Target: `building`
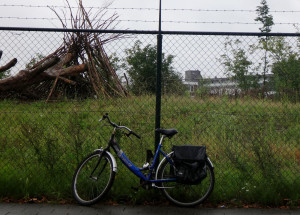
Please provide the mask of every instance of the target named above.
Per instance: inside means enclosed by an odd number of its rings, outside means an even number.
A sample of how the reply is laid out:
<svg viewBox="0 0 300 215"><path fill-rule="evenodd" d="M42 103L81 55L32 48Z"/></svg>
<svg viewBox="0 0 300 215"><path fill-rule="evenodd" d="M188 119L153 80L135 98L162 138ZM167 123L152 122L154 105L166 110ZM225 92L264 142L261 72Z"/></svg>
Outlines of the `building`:
<svg viewBox="0 0 300 215"><path fill-rule="evenodd" d="M184 79L183 84L188 86L189 91L191 94L192 95L195 93L198 87L199 83L199 81L203 79L199 70L187 70L189 71L185 71L185 81Z"/></svg>
<svg viewBox="0 0 300 215"><path fill-rule="evenodd" d="M188 86L189 91L191 95L194 95L198 88L202 87L206 88L206 91L210 94L234 94L238 92L238 94L241 90L238 85L238 82L229 77L225 77L219 78L218 77L212 78L202 78L201 72L198 70L187 70L189 71L185 71L185 79L184 84ZM265 77L265 83L269 82L272 78L274 74L266 74ZM263 78L261 75L257 83L261 86L263 86L264 82Z"/></svg>

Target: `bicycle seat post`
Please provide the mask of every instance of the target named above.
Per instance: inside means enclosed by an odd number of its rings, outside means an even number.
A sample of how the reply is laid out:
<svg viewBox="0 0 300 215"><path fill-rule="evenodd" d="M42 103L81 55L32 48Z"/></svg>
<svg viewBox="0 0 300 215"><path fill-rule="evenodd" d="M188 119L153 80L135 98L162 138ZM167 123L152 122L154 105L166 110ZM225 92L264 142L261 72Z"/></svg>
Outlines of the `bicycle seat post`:
<svg viewBox="0 0 300 215"><path fill-rule="evenodd" d="M163 141L165 137L165 135L162 135L160 140L159 145L162 145Z"/></svg>

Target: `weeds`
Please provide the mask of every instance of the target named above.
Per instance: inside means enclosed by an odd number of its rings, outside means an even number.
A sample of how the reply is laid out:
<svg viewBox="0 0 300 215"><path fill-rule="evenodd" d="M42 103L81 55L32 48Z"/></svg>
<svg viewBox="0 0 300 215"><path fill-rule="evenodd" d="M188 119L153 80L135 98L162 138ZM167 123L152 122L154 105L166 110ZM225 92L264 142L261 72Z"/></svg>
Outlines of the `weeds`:
<svg viewBox="0 0 300 215"><path fill-rule="evenodd" d="M250 98L243 98L236 100L229 98L186 98L167 96L162 98L162 128L176 128L180 131L172 140L165 143L164 150L170 150L172 144L185 144L206 145L208 155L215 166L216 184L210 200L216 202L230 201L235 198L238 202L245 201L277 205L288 199L290 204L297 204L300 191L299 175L300 150L299 146L300 132L300 111L299 104L261 101L254 101ZM130 159L139 166L145 161L146 149L154 149L154 126L155 98L151 96L142 96L124 99L98 100L87 100L83 102L62 102L45 105L40 102L27 104L8 103L7 101L0 102L0 116L2 121L0 129L0 157L2 161L0 165L0 197L9 196L17 198L43 196L56 199L67 198L71 196L70 187L73 174L78 163L82 158L95 149L105 145L112 130L97 121L105 112L109 112L112 120L127 126L142 136L142 142L121 138L121 147ZM118 162L118 174L108 198L118 201L127 201L131 199L135 202L148 201L152 198L159 199L159 193L141 190L136 192L129 187L138 185L139 181Z"/></svg>

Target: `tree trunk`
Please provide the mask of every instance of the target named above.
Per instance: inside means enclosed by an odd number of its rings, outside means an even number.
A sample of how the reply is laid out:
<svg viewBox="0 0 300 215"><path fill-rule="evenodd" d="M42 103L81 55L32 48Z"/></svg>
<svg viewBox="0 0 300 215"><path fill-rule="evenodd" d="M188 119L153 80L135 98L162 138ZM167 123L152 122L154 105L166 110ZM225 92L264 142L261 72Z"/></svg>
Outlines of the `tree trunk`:
<svg viewBox="0 0 300 215"><path fill-rule="evenodd" d="M51 67L56 64L59 60L58 58L53 58L51 59L45 63L31 70L21 70L17 75L4 79L0 81L0 91L20 90L41 80L43 76L40 76L40 74L50 67Z"/></svg>
<svg viewBox="0 0 300 215"><path fill-rule="evenodd" d="M0 73L3 72L7 71L8 70L14 66L16 65L17 61L17 60L15 57L14 59L10 61L10 62L5 65L1 67L0 68Z"/></svg>

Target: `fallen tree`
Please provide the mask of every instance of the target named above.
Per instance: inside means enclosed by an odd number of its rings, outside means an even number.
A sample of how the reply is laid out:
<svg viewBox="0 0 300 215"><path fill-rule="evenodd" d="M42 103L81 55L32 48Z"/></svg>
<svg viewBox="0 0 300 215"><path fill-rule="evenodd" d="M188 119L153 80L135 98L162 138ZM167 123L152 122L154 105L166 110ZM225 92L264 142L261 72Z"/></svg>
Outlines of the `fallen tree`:
<svg viewBox="0 0 300 215"><path fill-rule="evenodd" d="M108 97L117 95L120 96L127 96L128 94L126 90L122 85L104 49L104 44L116 39L120 39L122 35L116 34L101 34L90 31L78 31L74 32L66 32L64 35L64 42L57 50L40 60L29 68L19 71L16 75L0 80L0 95L2 98L13 97L18 97L34 99L48 99L46 100L57 99L63 96L78 97L103 96ZM101 18L105 12L106 7L101 8L96 14L92 21L90 19L91 13L86 11L81 0L78 2L78 10L75 16L67 0L71 19L63 18L51 7L61 22L64 28L67 28L66 20L71 20L71 27L74 29L110 29L114 28L117 15L114 14L101 23ZM6 71L16 65L18 59L13 59L5 65L0 67L0 73ZM0 50L0 60L3 52Z"/></svg>

